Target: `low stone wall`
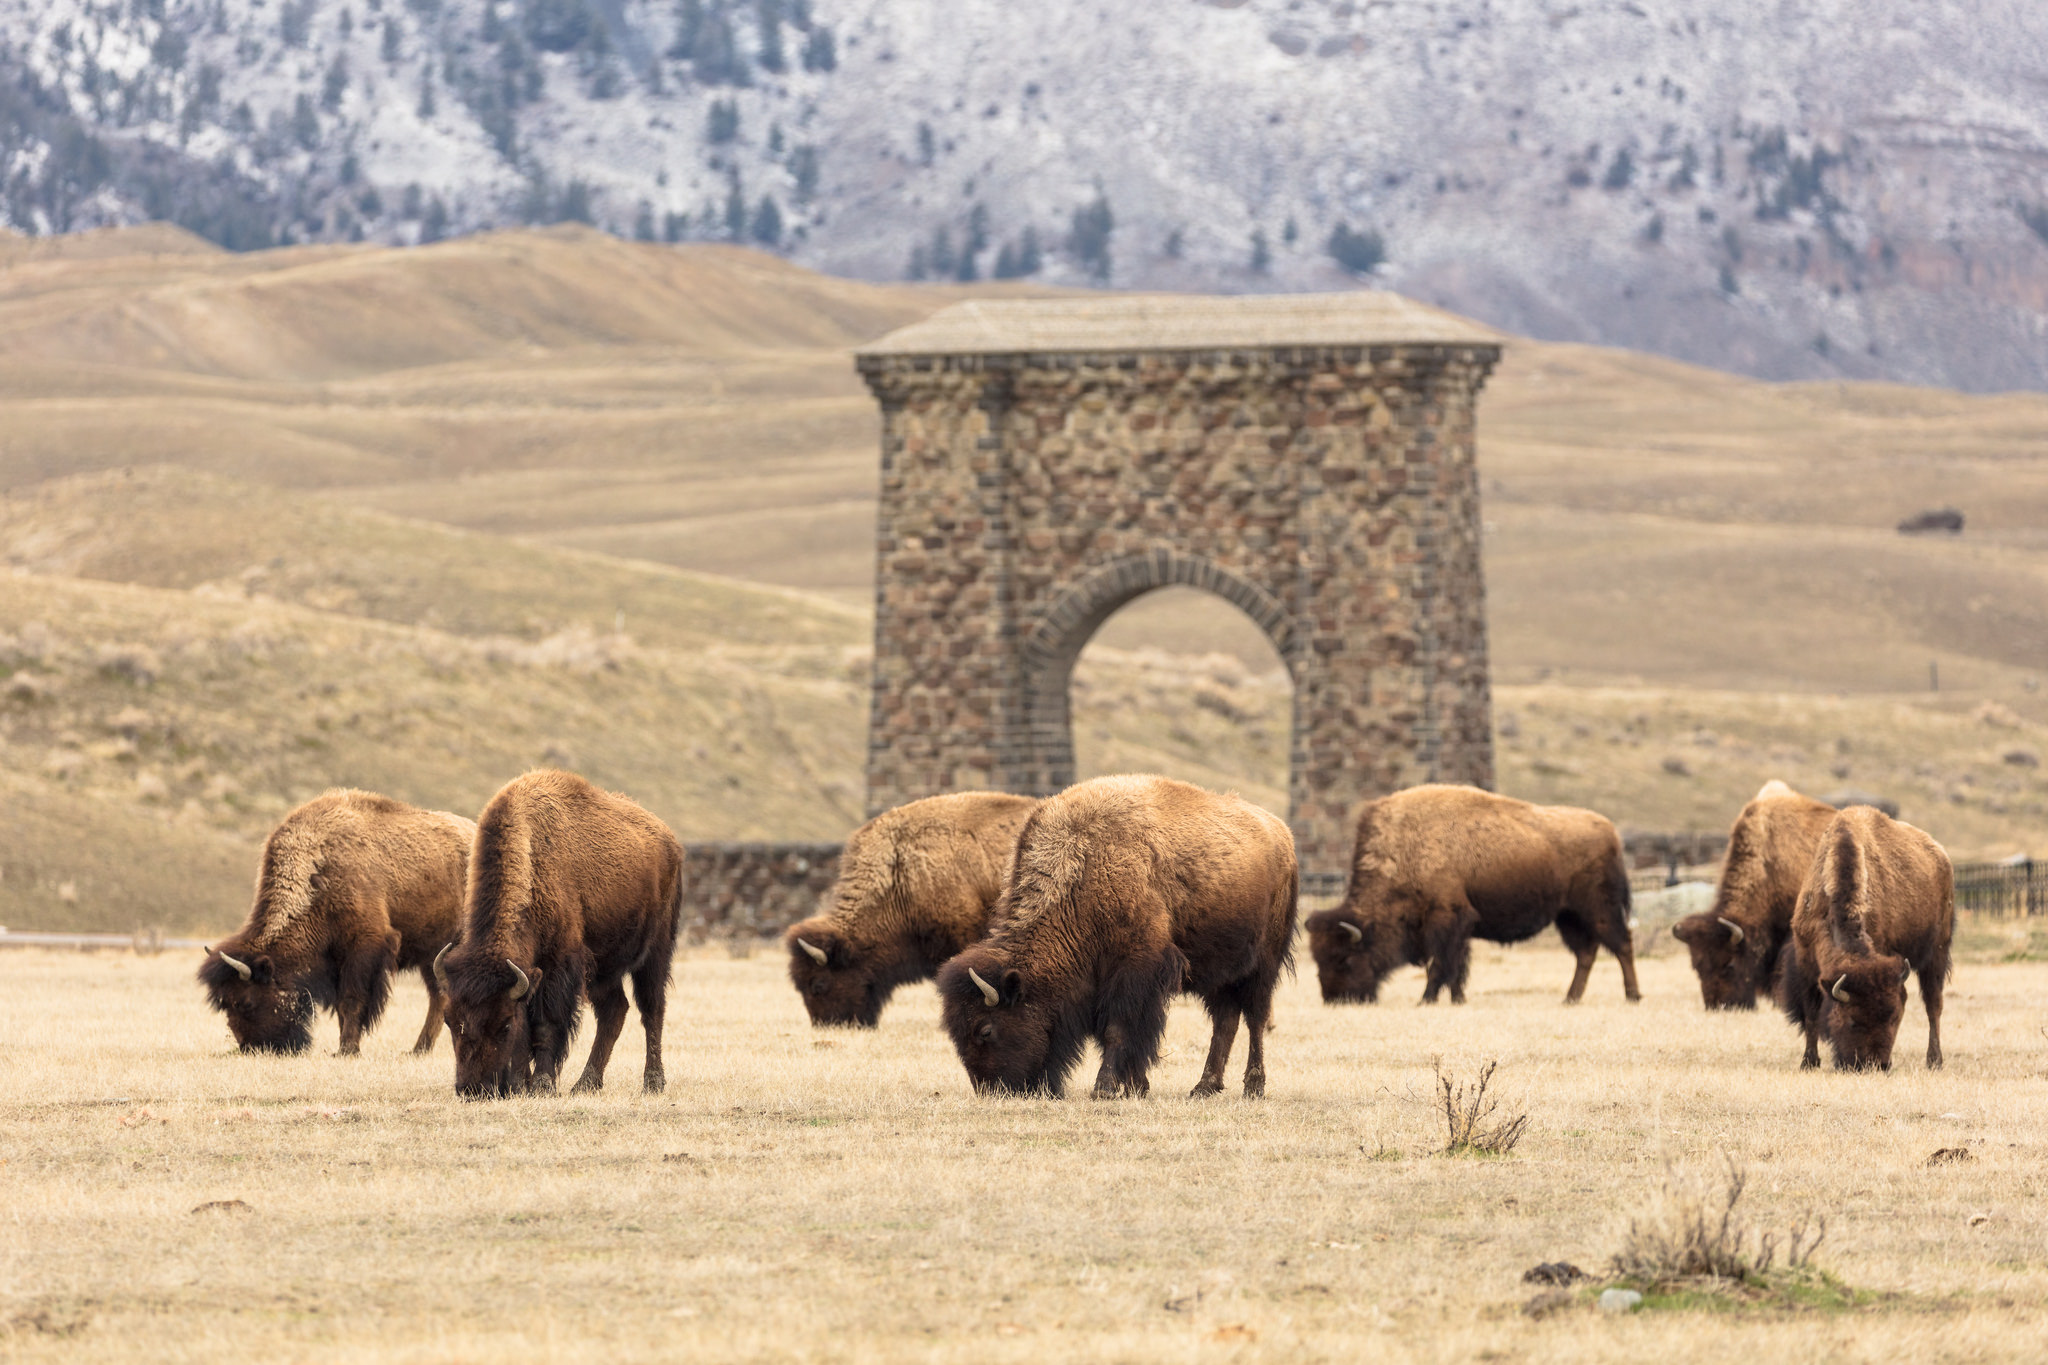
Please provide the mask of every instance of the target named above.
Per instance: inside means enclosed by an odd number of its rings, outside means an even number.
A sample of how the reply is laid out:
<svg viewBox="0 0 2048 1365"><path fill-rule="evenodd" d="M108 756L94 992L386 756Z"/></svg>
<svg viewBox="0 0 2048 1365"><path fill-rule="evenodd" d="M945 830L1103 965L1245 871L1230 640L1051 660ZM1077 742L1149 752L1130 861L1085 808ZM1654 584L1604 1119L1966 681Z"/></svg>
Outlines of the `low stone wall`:
<svg viewBox="0 0 2048 1365"><path fill-rule="evenodd" d="M688 943L775 935L816 911L822 897L836 881L842 845L837 843L764 843L724 842L686 844L683 941Z"/></svg>

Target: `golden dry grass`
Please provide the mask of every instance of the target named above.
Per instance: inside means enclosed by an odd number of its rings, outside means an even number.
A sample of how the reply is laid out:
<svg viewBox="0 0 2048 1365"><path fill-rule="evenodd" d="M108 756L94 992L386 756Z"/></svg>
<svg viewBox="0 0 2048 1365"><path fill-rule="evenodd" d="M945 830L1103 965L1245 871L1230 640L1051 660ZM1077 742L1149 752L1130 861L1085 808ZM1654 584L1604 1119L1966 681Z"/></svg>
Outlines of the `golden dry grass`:
<svg viewBox="0 0 2048 1365"><path fill-rule="evenodd" d="M1800 1075L1793 1032L1772 1014L1705 1017L1680 957L1646 960L1643 1004L1627 1007L1605 959L1582 1008L1560 1005L1569 959L1550 943L1477 952L1470 1005L1419 1009L1413 972L1378 1007L1324 1008L1306 977L1283 988L1266 1102L1185 1100L1207 1038L1198 1007L1177 1004L1149 1101L977 1099L938 1029L930 987L906 989L874 1034L811 1031L775 957L689 956L677 965L666 1096L638 1095L631 1024L603 1096L458 1104L446 1044L424 1061L403 1054L422 996L407 982L359 1060L337 1060L326 1020L314 1056L239 1057L199 1001L187 959L16 952L0 958L0 1351L15 1359L351 1359L1116 1360L1709 1361L1767 1350L1775 1359L2035 1359L2048 1324L2048 1078L2039 1011L2048 965L1962 966L1949 998L1947 1071ZM1663 1311L1609 1320L1582 1303L1539 1321L1523 1317L1525 1267L1562 1258L1598 1273L1670 1171L1716 1173L1725 1154L1750 1172L1745 1208L1761 1224L1826 1213L1821 1266L1869 1297L1849 1312ZM1462 1076L1497 1057L1496 1088L1530 1114L1529 1133L1509 1159L1443 1158L1431 1062ZM1973 1159L1930 1169L1931 1152L1956 1146ZM1918 1015L1902 1030L1902 1054L1919 1051Z"/></svg>

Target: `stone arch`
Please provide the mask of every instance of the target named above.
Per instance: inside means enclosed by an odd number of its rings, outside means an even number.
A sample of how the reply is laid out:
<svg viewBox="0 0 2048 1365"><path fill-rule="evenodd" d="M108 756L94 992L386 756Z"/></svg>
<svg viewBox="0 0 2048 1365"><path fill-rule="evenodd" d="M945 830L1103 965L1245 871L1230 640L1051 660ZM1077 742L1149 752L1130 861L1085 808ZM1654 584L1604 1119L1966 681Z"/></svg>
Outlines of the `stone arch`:
<svg viewBox="0 0 2048 1365"><path fill-rule="evenodd" d="M1118 610L1146 593L1173 585L1205 590L1240 609L1262 630L1294 678L1293 622L1284 604L1251 581L1205 558L1161 548L1129 555L1087 571L1053 597L1022 645L1024 729L1031 754L1026 765L1040 780L1032 784L1044 792L1059 791L1074 781L1076 768L1071 723L1071 675L1078 658L1098 629Z"/></svg>
<svg viewBox="0 0 2048 1365"><path fill-rule="evenodd" d="M940 792L983 787L1045 794L1073 776L1066 679L1082 646L1111 612L1142 593L1174 584L1206 590L1241 608L1272 639L1294 682L1288 802L1306 891L1342 887L1358 803L1411 783L1442 780L1491 785L1493 772L1475 433L1476 398L1501 349L1491 333L1380 290L1337 295L1193 298L1131 296L961 302L859 351L856 363L882 408L874 657L867 773L870 812Z"/></svg>

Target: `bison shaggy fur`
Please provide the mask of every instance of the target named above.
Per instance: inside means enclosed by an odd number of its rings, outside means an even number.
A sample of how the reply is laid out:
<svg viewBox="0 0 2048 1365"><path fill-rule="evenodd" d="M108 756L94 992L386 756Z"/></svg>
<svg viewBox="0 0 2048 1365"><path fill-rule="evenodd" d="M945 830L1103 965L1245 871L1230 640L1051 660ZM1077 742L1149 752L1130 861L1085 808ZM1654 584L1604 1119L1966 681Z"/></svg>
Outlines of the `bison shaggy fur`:
<svg viewBox="0 0 2048 1365"><path fill-rule="evenodd" d="M212 1008L224 1014L240 1050L297 1053L310 1046L310 1023L316 1005L333 1009L340 1027L340 1055L358 1055L362 1036L382 1016L394 970L420 969L427 988L429 1010L413 1051L429 1052L441 1028L444 1002L429 968L434 956L457 936L473 822L448 812L423 810L375 793L344 789L326 792L291 811L266 840L251 910L242 929L209 950L198 974Z"/></svg>
<svg viewBox="0 0 2048 1365"><path fill-rule="evenodd" d="M1620 962L1627 999L1640 999L1633 959L1628 878L1618 835L1612 823L1596 813L1571 807L1538 806L1465 786L1426 784L1368 802L1360 813L1350 884L1342 905L1308 917L1308 936L1325 1002L1373 1001L1384 978L1402 964L1427 966L1424 1001L1433 1004L1446 986L1454 1003L1463 1003L1472 937L1506 944L1527 939L1553 924L1578 961L1566 1002L1581 1000L1599 947L1606 946Z"/></svg>
<svg viewBox="0 0 2048 1365"><path fill-rule="evenodd" d="M1942 1066L1939 1029L1943 992L1950 969L1954 917L1953 870L1945 851L1930 836L1871 807L1853 807L1836 813L1823 833L1793 915L1790 941L1779 983L1779 1004L1806 1037L1802 1068L1819 1066L1818 1039L1826 1035L1837 1070L1888 1069L1906 1003L1906 978L1917 973L1928 1024L1927 1067Z"/></svg>
<svg viewBox="0 0 2048 1365"><path fill-rule="evenodd" d="M661 1049L666 994L681 911L683 849L666 825L628 798L599 789L571 773L541 769L516 778L494 795L479 818L467 890L461 939L436 966L448 998L447 1012L456 1054L456 1090L465 1097L500 1096L527 1088L553 1092L587 990L597 1021L597 1034L576 1091L597 1091L626 1015L625 978L629 976L646 1034L645 1090L656 1094L665 1086Z"/></svg>
<svg viewBox="0 0 2048 1365"><path fill-rule="evenodd" d="M1712 910L1684 917L1671 927L1672 934L1687 946L1706 1009L1754 1009L1760 991L1773 986L1781 955L1789 936L1792 914L1822 836L1836 812L1834 807L1798 793L1782 782L1772 780L1744 807L1733 824Z"/></svg>
<svg viewBox="0 0 2048 1365"><path fill-rule="evenodd" d="M798 923L785 933L791 979L815 1025L874 1026L896 986L931 978L945 961L986 934L991 910L1001 893L1021 828L1039 803L1035 798L990 792L966 792L917 800L881 814L857 830L845 845L829 911Z"/></svg>
<svg viewBox="0 0 2048 1365"><path fill-rule="evenodd" d="M1025 826L989 936L944 964L938 976L943 1021L977 1090L1058 1094L1089 1037L1099 1040L1104 1058L1093 1089L1097 1097L1147 1093L1169 1003L1182 990L1200 996L1213 1021L1212 1045L1195 1096L1218 1093L1241 1018L1250 1032L1245 1095L1264 1094L1263 1046L1277 976L1290 962L1299 882L1292 838L1284 821L1243 801L1158 776L1120 776L1085 781L1043 802Z"/></svg>

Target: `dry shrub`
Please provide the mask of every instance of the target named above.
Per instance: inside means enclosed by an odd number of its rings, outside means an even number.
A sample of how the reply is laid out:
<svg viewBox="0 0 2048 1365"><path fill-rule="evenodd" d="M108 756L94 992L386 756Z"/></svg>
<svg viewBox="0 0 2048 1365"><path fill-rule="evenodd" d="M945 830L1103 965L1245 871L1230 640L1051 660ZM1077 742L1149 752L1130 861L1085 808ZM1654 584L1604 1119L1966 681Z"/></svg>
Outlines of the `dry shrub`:
<svg viewBox="0 0 2048 1365"><path fill-rule="evenodd" d="M1668 1286L1687 1282L1718 1281L1747 1284L1770 1275L1782 1251L1786 1270L1806 1269L1825 1235L1825 1217L1800 1218L1785 1235L1753 1228L1737 1210L1747 1178L1730 1160L1719 1185L1707 1179L1681 1179L1668 1172L1649 1211L1630 1222L1620 1250L1612 1257L1612 1268L1619 1277L1647 1286Z"/></svg>
<svg viewBox="0 0 2048 1365"><path fill-rule="evenodd" d="M1498 1063L1489 1059L1471 1087L1444 1074L1439 1058L1432 1061L1437 1087L1437 1106L1447 1124L1447 1144L1440 1150L1446 1155L1471 1154L1497 1156L1510 1154L1525 1132L1528 1120L1526 1112L1512 1110L1503 1115L1498 1097L1487 1094Z"/></svg>

